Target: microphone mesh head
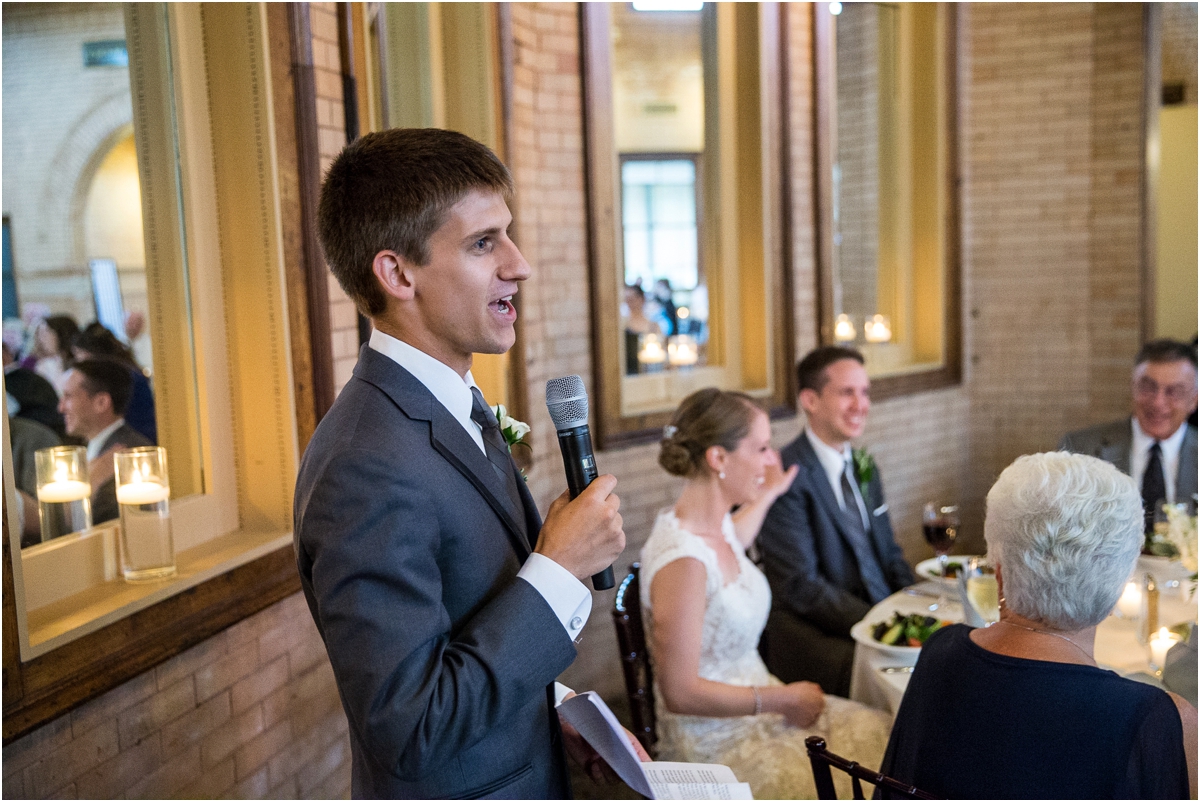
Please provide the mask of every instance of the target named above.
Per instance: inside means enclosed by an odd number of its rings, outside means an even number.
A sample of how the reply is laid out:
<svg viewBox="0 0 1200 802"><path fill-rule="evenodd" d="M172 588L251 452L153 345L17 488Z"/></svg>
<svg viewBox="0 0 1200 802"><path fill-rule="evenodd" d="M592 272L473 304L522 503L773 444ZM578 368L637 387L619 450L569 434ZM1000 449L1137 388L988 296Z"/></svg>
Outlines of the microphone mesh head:
<svg viewBox="0 0 1200 802"><path fill-rule="evenodd" d="M588 399L582 378L577 374L549 380L546 385L546 401L549 413L558 431L562 431L588 425Z"/></svg>

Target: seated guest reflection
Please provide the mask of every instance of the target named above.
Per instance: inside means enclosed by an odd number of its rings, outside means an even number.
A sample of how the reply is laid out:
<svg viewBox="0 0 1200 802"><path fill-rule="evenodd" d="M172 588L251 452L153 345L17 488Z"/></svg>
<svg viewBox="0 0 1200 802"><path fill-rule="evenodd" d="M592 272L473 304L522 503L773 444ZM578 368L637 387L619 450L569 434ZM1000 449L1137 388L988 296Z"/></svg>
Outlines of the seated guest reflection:
<svg viewBox="0 0 1200 802"><path fill-rule="evenodd" d="M113 360L123 364L129 372L132 384L129 404L124 416L128 424L153 444L157 444L157 428L154 396L148 379L129 348L99 322L93 322L74 338L72 349L76 361L95 358Z"/></svg>
<svg viewBox="0 0 1200 802"><path fill-rule="evenodd" d="M638 374L640 362L638 358L641 334L656 334L661 336L662 332L658 324L645 316L645 292L639 285L628 285L625 289L624 301L629 313L623 320L625 335L626 375Z"/></svg>
<svg viewBox="0 0 1200 802"><path fill-rule="evenodd" d="M829 693L848 697L854 652L850 629L877 603L915 580L894 538L878 468L872 460L854 459L850 441L863 435L870 406L870 383L861 353L853 349L828 345L810 352L798 365L799 403L808 419L805 430L781 452L785 466L799 466L798 478L769 510L758 541L765 573L770 582L774 601L764 646L767 667L784 681L805 679L817 682Z"/></svg>
<svg viewBox="0 0 1200 802"><path fill-rule="evenodd" d="M729 765L740 780L750 784L756 798L815 798L815 789L803 741L809 734L823 734L839 752L872 767L878 765L890 725L886 714L840 698L825 696L814 682L784 683L769 673L756 648L771 605L771 591L762 573L746 556L769 506L796 479L796 465L784 473L777 453L771 448L769 418L747 395L708 388L686 397L664 433L659 462L670 474L687 478L676 505L661 512L642 552L641 594L657 692L660 759Z"/></svg>
<svg viewBox="0 0 1200 802"><path fill-rule="evenodd" d="M1113 609L1135 564L1142 540L1142 510L1133 480L1096 458L1058 452L1021 457L1004 470L987 496L985 538L1000 589L1001 621L983 630L954 624L938 631L925 643L898 714L881 771L941 798L1188 798L1196 798L1196 709L1178 696L1098 668L1094 655L1095 628Z"/></svg>
<svg viewBox="0 0 1200 802"><path fill-rule="evenodd" d="M38 512L35 451L62 445L59 436L48 427L29 419L11 416L8 421L10 442L13 464L13 476L17 494L15 499L18 518L21 523L21 543L23 547L41 542L42 536Z"/></svg>
<svg viewBox="0 0 1200 802"><path fill-rule="evenodd" d="M10 414L35 422L51 429L60 437L65 433L63 419L58 410L59 397L54 387L44 377L32 370L22 367L8 343L3 343L4 377L6 395L17 407Z"/></svg>
<svg viewBox="0 0 1200 802"><path fill-rule="evenodd" d="M90 478L93 490L91 502L92 518L94 524L118 518L119 512L116 498L113 453L119 449L153 445L148 439L129 425L124 417L131 396L132 386L130 373L126 365L112 360L90 359L78 362L67 372L60 408L64 416L68 434L82 438L86 442Z"/></svg>
<svg viewBox="0 0 1200 802"><path fill-rule="evenodd" d="M1090 455L1111 463L1134 479L1141 491L1144 510L1144 532L1152 533L1156 511L1163 502L1188 503L1193 501L1197 492L1197 430L1187 419L1197 408L1197 357L1195 347L1166 338L1145 343L1137 355L1132 376L1133 416L1070 433L1061 440L1060 450Z"/></svg>

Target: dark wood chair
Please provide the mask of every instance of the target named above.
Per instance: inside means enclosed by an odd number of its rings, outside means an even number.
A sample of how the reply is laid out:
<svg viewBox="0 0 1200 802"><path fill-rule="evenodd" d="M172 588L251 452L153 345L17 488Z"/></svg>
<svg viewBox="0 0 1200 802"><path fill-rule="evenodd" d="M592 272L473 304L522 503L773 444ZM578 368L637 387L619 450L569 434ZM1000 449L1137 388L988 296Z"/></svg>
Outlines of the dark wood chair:
<svg viewBox="0 0 1200 802"><path fill-rule="evenodd" d="M656 720L652 670L648 656L641 612L639 578L640 564L635 562L617 590L612 615L618 639L625 684L629 700L634 734L651 757L656 753Z"/></svg>
<svg viewBox="0 0 1200 802"><path fill-rule="evenodd" d="M831 768L836 768L850 775L852 783L853 799L860 800L865 799L861 782L866 781L879 788L888 789L893 797L920 799L938 799L933 796L914 787L862 766L856 762L846 759L828 751L824 738L817 736L808 736L805 742L811 764L818 796L822 800L837 800L837 796L833 781Z"/></svg>

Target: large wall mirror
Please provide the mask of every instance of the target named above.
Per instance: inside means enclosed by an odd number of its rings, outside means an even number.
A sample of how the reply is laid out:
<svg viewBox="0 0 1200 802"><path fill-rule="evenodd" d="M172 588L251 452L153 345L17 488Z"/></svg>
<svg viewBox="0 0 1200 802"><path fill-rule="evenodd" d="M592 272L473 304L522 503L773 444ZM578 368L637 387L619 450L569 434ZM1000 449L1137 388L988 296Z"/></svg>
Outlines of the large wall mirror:
<svg viewBox="0 0 1200 802"><path fill-rule="evenodd" d="M581 4L585 87L590 245L593 291L597 424L605 446L652 438L686 394L705 386L744 390L781 409L787 407L790 344L782 334L785 311L780 110L780 10L776 4L655 4L654 10L623 4Z"/></svg>
<svg viewBox="0 0 1200 802"><path fill-rule="evenodd" d="M20 315L32 309L100 324L122 346L122 334L153 393L157 442L168 450L177 575L139 584L123 581L115 551L117 520L30 545L22 543L15 429L5 418L4 700L6 741L135 675L297 588L291 544L291 500L298 457L296 390L312 376L293 378L292 339L289 335L288 278L301 260L291 256L280 218L298 203L281 189L287 143L279 131L294 118L286 41L272 47L268 30L288 30L285 8L260 4L9 5L4 11L4 158L5 282L15 290L11 345L18 350L45 335L43 326L21 328ZM145 324L140 335L124 315L110 315L118 298L122 310L140 312Z"/></svg>
<svg viewBox="0 0 1200 802"><path fill-rule="evenodd" d="M817 166L822 342L851 344L863 351L877 397L952 384L959 376L958 219L955 87L955 13L951 3L814 3L815 58L817 95Z"/></svg>
<svg viewBox="0 0 1200 802"><path fill-rule="evenodd" d="M127 23L124 7L116 4L14 3L6 7L3 26L3 101L5 273L13 283L5 298L4 345L8 412L18 419L12 430L17 487L23 501L36 498L32 448L102 440L109 413L95 414L67 373L74 360L97 357L118 360L129 370L133 390L124 419L150 442L168 447L170 479L176 498L204 493L194 349L181 202L174 106L133 108L131 85L173 80L169 55L162 47L136 46L130 65L129 30L158 29L142 41L166 42L167 14L162 6ZM26 526L22 534L27 548L45 540L40 526ZM48 529L46 535L65 535L68 531Z"/></svg>

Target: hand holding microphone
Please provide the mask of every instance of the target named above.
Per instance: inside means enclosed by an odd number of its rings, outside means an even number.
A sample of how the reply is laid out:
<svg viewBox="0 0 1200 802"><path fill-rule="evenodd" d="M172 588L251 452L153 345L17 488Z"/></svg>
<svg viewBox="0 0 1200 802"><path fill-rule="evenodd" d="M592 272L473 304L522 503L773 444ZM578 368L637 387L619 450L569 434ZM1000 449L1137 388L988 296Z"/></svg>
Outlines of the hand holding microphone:
<svg viewBox="0 0 1200 802"><path fill-rule="evenodd" d="M619 509L620 499L612 493L617 479L609 475L598 478L588 425L588 403L582 380L578 375L549 380L546 391L548 408L557 430L567 476L568 490L550 507L538 546L539 552L552 559L581 579L590 574L595 590L607 590L615 585L611 564L624 548L625 541Z"/></svg>

